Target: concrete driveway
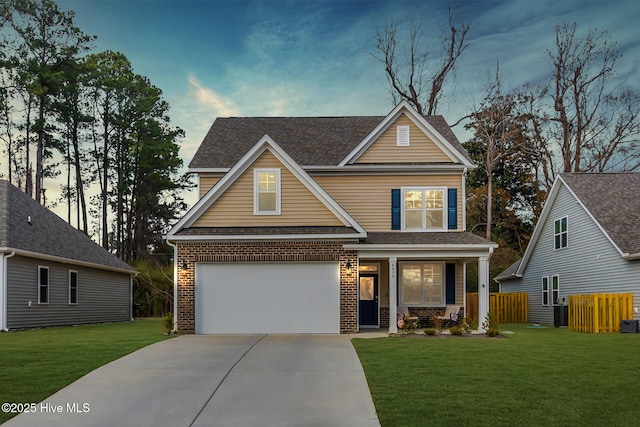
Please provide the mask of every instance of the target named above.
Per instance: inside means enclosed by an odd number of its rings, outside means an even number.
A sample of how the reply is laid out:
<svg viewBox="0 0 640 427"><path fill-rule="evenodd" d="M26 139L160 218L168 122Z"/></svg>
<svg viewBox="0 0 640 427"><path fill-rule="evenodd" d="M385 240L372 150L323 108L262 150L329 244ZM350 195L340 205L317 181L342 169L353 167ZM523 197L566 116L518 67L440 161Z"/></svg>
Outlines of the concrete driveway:
<svg viewBox="0 0 640 427"><path fill-rule="evenodd" d="M235 426L380 426L361 365L347 335L283 335L201 336L187 335L149 346L95 370L37 405L35 413L24 413L3 424L8 427L59 426ZM71 365L59 369L74 369Z"/></svg>

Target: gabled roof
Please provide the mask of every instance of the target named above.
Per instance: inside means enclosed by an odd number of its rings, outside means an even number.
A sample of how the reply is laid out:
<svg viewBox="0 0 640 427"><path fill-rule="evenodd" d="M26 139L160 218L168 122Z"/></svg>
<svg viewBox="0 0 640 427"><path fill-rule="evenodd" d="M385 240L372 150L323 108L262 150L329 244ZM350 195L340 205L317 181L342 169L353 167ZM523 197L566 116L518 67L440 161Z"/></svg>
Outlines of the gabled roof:
<svg viewBox="0 0 640 427"><path fill-rule="evenodd" d="M332 233L328 234L335 238L340 237L357 238L366 236L365 230L320 186L296 163L294 159L290 156L268 135L264 135L258 142L254 144L232 168L203 196L167 234L167 240L184 239L199 239L206 235L199 232L192 233L183 231L191 227L201 215L209 209L215 202L263 153L267 150L272 154L341 222L345 227L332 228L341 232L337 235ZM211 238L221 237L228 238L224 233L214 232L207 235ZM251 235L244 234L246 239ZM257 232L256 237L262 234ZM298 236L302 233L293 233Z"/></svg>
<svg viewBox="0 0 640 427"><path fill-rule="evenodd" d="M217 118L211 127L189 165L190 171L195 172L206 170L230 168L242 158L263 135L268 135L280 145L297 164L303 167L312 166L337 166L357 148L365 144L369 144L381 128L389 125L391 120L401 111L410 114L413 120L429 131L439 144L447 146L456 152L471 165L472 161L442 116L420 117L408 104L402 103L387 116L304 117L239 117Z"/></svg>
<svg viewBox="0 0 640 427"><path fill-rule="evenodd" d="M640 173L563 173L557 177L547 197L541 214L520 264L514 275L517 277L522 275L531 256L560 189L564 185L620 254L624 258L640 258L640 191ZM498 275L504 276L506 271Z"/></svg>
<svg viewBox="0 0 640 427"><path fill-rule="evenodd" d="M436 116L426 117L419 115L415 109L406 101L402 101L348 154L340 163L340 165L350 164L356 161L403 113L419 128L450 158L453 163L463 164L469 166L473 166L473 162L466 151L459 142L449 127L441 116ZM430 120L436 117L438 117L434 120Z"/></svg>
<svg viewBox="0 0 640 427"><path fill-rule="evenodd" d="M86 235L68 224L54 213L38 203L26 194L5 180L0 180L0 251L6 252L13 251L26 256L37 257L117 271L133 274L135 270L118 258L97 244Z"/></svg>

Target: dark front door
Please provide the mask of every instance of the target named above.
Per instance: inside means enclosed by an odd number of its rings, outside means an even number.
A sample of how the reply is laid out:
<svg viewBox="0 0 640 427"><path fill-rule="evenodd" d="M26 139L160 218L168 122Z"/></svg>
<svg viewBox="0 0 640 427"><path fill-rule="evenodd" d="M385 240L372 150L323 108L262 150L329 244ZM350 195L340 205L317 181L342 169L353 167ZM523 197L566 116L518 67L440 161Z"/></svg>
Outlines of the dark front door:
<svg viewBox="0 0 640 427"><path fill-rule="evenodd" d="M378 274L362 274L361 272L359 280L359 326L378 326Z"/></svg>

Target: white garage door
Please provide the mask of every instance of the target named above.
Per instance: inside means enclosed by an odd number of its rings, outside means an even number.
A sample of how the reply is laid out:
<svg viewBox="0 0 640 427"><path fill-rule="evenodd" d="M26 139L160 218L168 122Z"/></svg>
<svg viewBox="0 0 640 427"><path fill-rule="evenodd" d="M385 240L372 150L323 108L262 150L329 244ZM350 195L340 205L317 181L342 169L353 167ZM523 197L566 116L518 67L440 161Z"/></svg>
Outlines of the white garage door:
<svg viewBox="0 0 640 427"><path fill-rule="evenodd" d="M195 307L196 333L201 334L228 333L339 333L340 315L339 263L316 263L196 263L196 296Z"/></svg>

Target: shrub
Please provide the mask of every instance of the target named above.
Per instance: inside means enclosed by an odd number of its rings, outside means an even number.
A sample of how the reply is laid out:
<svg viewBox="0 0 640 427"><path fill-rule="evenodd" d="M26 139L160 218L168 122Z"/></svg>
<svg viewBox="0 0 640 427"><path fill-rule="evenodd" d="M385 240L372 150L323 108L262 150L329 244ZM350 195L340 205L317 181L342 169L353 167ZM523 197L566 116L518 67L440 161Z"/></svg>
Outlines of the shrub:
<svg viewBox="0 0 640 427"><path fill-rule="evenodd" d="M426 335L435 335L436 333L436 329L432 328L427 328L423 330Z"/></svg>
<svg viewBox="0 0 640 427"><path fill-rule="evenodd" d="M499 333L498 323L496 322L491 314L492 313L487 313L486 317L482 324L483 329L485 329L487 335L493 337L497 336Z"/></svg>
<svg viewBox="0 0 640 427"><path fill-rule="evenodd" d="M164 332L168 335L169 334L173 331L174 325L173 313L169 312L163 319L163 324L162 322Z"/></svg>
<svg viewBox="0 0 640 427"><path fill-rule="evenodd" d="M464 334L470 334L472 331L477 329L478 322L474 319L472 318L467 317L463 318L460 324Z"/></svg>
<svg viewBox="0 0 640 427"><path fill-rule="evenodd" d="M455 325L451 327L450 330L451 335L463 336L463 328L460 326Z"/></svg>

